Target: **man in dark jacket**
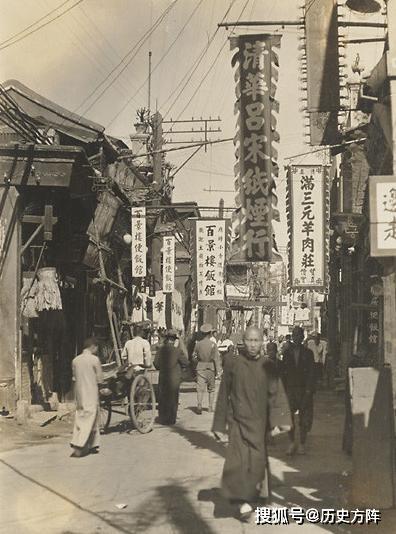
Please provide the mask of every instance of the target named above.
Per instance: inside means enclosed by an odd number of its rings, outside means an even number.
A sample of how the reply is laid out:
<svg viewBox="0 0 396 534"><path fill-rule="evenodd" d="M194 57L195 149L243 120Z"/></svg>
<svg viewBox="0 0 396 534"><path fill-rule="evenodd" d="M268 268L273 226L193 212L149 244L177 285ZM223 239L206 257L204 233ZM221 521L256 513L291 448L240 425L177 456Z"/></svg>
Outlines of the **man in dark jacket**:
<svg viewBox="0 0 396 534"><path fill-rule="evenodd" d="M267 431L276 426L290 426L290 416L286 396L283 396L283 402L279 402L278 382L276 377L267 367L271 362L259 354L263 342L261 331L255 327L249 327L244 334L244 344L237 357L226 355L224 362L224 370L218 396L212 430L218 439L223 440L224 433L228 432L229 438L222 478L222 489L225 497L239 506L240 518L244 521L251 520L253 508L260 498L269 499L270 495L267 448Z"/></svg>
<svg viewBox="0 0 396 534"><path fill-rule="evenodd" d="M305 454L305 446L307 434L311 429L313 418L313 396L315 388L315 370L314 357L313 353L302 344L304 339L304 332L301 327L295 326L292 332L292 342L288 348L284 351L283 359L281 363L281 373L285 388L288 397L293 419L293 428L290 433L291 445L288 451L289 456L296 453ZM295 435L295 431L299 432L299 439L296 444Z"/></svg>

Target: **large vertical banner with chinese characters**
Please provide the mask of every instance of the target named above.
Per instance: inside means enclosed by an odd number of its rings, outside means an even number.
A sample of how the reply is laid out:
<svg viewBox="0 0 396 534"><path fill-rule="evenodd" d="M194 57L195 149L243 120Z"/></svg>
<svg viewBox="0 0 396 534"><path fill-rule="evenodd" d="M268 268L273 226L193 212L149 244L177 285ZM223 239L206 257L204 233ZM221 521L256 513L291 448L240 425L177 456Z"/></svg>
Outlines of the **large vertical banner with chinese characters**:
<svg viewBox="0 0 396 534"><path fill-rule="evenodd" d="M163 239L163 293L172 293L174 289L175 285L175 236L164 236Z"/></svg>
<svg viewBox="0 0 396 534"><path fill-rule="evenodd" d="M396 176L371 176L369 180L370 206L370 242L371 240L370 252L371 256L396 256Z"/></svg>
<svg viewBox="0 0 396 534"><path fill-rule="evenodd" d="M322 292L327 290L328 282L329 215L329 183L327 166L298 165L289 167L288 175L287 207L289 242L289 279L291 288L295 290L302 290L311 289Z"/></svg>
<svg viewBox="0 0 396 534"><path fill-rule="evenodd" d="M223 303L225 295L224 289L225 285L225 279L224 275L227 237L227 221L216 219L202 219L194 221L194 231L192 256L195 291L195 296L198 303Z"/></svg>
<svg viewBox="0 0 396 534"><path fill-rule="evenodd" d="M276 130L279 106L275 98L278 75L278 58L276 50L280 45L280 36L261 34L259 35L242 35L231 39L231 49L238 49L233 58L233 65L237 64L236 79L236 92L237 100L235 109L238 116L238 130L235 137L237 163L235 167L236 180L235 185L237 193L236 201L239 208L238 225L236 231L241 259L251 262L262 261L271 261L273 236L272 219L279 217L276 208L275 179L278 175L277 151L273 144L279 141L279 136Z"/></svg>
<svg viewBox="0 0 396 534"><path fill-rule="evenodd" d="M131 246L132 258L132 277L146 277L146 213L144 207L133 207L131 210L131 225L132 241Z"/></svg>

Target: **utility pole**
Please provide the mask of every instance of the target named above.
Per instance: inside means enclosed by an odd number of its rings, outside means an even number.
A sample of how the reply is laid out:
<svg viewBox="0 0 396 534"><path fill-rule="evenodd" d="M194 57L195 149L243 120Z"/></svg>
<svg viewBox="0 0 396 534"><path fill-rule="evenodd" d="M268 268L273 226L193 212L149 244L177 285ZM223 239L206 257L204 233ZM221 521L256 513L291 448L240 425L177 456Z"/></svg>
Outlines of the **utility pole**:
<svg viewBox="0 0 396 534"><path fill-rule="evenodd" d="M163 144L162 125L162 115L157 111L152 118L152 140L153 152L152 156L153 178L156 192L160 190L163 184L163 164L164 154L161 152ZM162 255L162 241L163 241L161 233L154 233L151 240L151 273L154 277L155 281L155 287L157 290L162 288L161 261ZM158 205L160 204L160 200L154 200L153 204ZM160 222L161 211L159 211L157 222Z"/></svg>
<svg viewBox="0 0 396 534"><path fill-rule="evenodd" d="M164 132L164 134L192 134L194 135L199 134L204 135L204 139L199 140L204 142L205 153L207 150L207 145L210 140L208 136L213 133L219 133L222 131L220 127L213 128L209 125L214 122L221 122L220 117L214 118L210 117L208 118L203 118L195 119L195 118L183 120L175 120L163 121L163 124L170 124L169 130ZM192 124L191 129L173 130L173 124L187 124ZM165 142L168 144L181 144L191 142L197 142L197 140L192 138L188 141L185 140L181 141L173 141L171 138ZM197 124L199 126L193 126Z"/></svg>
<svg viewBox="0 0 396 534"><path fill-rule="evenodd" d="M152 64L152 53L153 52L149 51L149 63L148 82L148 110L150 113L151 105L151 84Z"/></svg>

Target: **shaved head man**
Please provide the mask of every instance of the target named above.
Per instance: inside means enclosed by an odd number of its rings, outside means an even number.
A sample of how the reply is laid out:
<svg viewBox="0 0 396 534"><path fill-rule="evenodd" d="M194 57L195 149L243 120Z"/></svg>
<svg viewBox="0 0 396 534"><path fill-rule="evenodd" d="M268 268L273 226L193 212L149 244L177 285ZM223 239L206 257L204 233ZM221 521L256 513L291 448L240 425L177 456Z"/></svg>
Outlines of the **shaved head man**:
<svg viewBox="0 0 396 534"><path fill-rule="evenodd" d="M253 326L247 328L244 334L243 338L244 346L245 346L247 355L252 358L257 358L260 353L260 350L263 343L263 335L261 331L258 327Z"/></svg>
<svg viewBox="0 0 396 534"><path fill-rule="evenodd" d="M228 431L229 438L222 478L222 489L225 497L239 506L240 520L251 522L254 508L261 499L270 500L268 461L266 442L272 399L277 393L278 379L268 370L268 361L259 353L263 343L262 331L256 327L248 327L243 336L243 345L237 356L228 353L224 359L224 370L220 386L213 425L213 432L220 438ZM276 426L291 425L290 417L275 420L275 414L271 414L271 425ZM284 398L285 403L279 413L288 414L287 402Z"/></svg>

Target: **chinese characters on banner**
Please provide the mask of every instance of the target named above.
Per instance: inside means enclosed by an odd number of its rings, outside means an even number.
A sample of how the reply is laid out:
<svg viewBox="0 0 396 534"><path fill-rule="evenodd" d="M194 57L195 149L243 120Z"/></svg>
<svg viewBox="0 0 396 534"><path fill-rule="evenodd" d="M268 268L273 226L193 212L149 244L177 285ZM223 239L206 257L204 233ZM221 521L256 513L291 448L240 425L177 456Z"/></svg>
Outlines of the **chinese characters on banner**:
<svg viewBox="0 0 396 534"><path fill-rule="evenodd" d="M144 207L133 207L131 210L131 225L132 241L131 245L132 253L132 277L146 277L146 271L146 215Z"/></svg>
<svg viewBox="0 0 396 534"><path fill-rule="evenodd" d="M163 293L172 293L174 289L175 283L175 236L167 236L163 238Z"/></svg>
<svg viewBox="0 0 396 534"><path fill-rule="evenodd" d="M277 152L272 143L280 140L276 130L278 104L275 100L278 58L274 49L280 47L280 36L262 35L242 35L231 40L231 48L238 48L237 52L233 59L233 63L238 62L236 95L238 112L237 153L236 178L237 204L241 209L237 232L242 258L246 261L271 261L273 236L272 221L277 213L273 206L276 202L274 178L278 175Z"/></svg>
<svg viewBox="0 0 396 534"><path fill-rule="evenodd" d="M396 256L396 177L392 176L370 176L370 218L371 256Z"/></svg>
<svg viewBox="0 0 396 534"><path fill-rule="evenodd" d="M226 235L227 228L226 221L217 219L218 220L199 220L195 221L195 232L194 236L195 246L193 255L196 292L196 297L198 302L207 301L224 301L224 286L225 282L224 277L225 260L226 244L227 240Z"/></svg>
<svg viewBox="0 0 396 534"><path fill-rule="evenodd" d="M320 166L301 165L299 166L290 166L288 174L288 200L287 204L288 220L288 229L290 238L289 249L289 265L290 285L294 290L311 289L318 291L325 291L327 287L327 254L329 234L328 208L329 194L329 186L326 167Z"/></svg>
<svg viewBox="0 0 396 534"><path fill-rule="evenodd" d="M374 309L368 311L368 339L367 337L368 345L368 352L371 354L377 354L379 346L379 297L373 296L370 303Z"/></svg>

